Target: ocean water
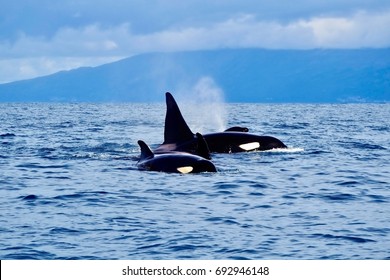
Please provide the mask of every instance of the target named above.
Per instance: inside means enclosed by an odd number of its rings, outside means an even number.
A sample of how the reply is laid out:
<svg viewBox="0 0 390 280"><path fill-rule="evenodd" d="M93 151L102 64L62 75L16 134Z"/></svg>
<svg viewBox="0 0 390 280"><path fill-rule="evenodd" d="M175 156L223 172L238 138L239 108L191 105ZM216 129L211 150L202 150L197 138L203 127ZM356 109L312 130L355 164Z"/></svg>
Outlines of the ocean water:
<svg viewBox="0 0 390 280"><path fill-rule="evenodd" d="M241 125L249 127L252 133L276 136L291 148L284 150L231 154L215 154L212 158L219 171L214 174L169 174L136 170L136 159L139 154L137 140L142 139L153 147L162 142L165 104L70 104L30 103L13 104L1 103L0 111L0 259L390 259L390 104L225 104L225 126ZM199 113L183 110L183 114L192 128ZM202 132L215 131L211 116L204 124Z"/></svg>

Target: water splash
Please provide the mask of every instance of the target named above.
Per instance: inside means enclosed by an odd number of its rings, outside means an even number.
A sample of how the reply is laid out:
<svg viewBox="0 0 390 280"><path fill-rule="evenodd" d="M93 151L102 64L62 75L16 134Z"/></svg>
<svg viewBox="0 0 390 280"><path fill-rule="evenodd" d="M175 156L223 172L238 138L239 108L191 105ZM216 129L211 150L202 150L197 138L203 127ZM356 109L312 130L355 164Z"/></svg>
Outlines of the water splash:
<svg viewBox="0 0 390 280"><path fill-rule="evenodd" d="M201 78L192 86L179 90L176 96L183 115L193 132L198 132L202 133L220 131L226 130L227 116L225 105L223 90L217 85L213 78L206 76Z"/></svg>
<svg viewBox="0 0 390 280"><path fill-rule="evenodd" d="M304 152L305 150L304 148L296 147L289 147L287 148L277 148L269 150L263 151L260 152L264 153L297 153Z"/></svg>

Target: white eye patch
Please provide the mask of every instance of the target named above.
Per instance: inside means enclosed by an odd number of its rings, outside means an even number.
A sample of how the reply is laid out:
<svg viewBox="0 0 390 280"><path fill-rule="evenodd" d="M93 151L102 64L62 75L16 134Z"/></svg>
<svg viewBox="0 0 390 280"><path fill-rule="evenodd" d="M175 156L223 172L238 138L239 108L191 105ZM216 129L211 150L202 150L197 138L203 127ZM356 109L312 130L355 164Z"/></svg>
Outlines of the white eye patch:
<svg viewBox="0 0 390 280"><path fill-rule="evenodd" d="M248 143L239 145L240 148L246 151L254 150L259 148L260 147L260 143L258 142L252 142Z"/></svg>
<svg viewBox="0 0 390 280"><path fill-rule="evenodd" d="M183 167L178 167L177 169L180 173L185 174L189 173L193 171L193 167L191 166L185 166Z"/></svg>

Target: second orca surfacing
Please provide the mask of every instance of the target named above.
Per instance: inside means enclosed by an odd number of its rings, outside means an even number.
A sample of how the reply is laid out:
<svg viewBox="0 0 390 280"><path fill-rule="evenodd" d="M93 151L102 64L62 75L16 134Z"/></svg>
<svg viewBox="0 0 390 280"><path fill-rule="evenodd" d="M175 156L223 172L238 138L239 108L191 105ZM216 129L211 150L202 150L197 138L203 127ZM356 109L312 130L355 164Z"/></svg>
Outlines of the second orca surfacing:
<svg viewBox="0 0 390 280"><path fill-rule="evenodd" d="M276 138L271 136L261 136L249 133L247 128L237 127L233 127L221 132L212 133L203 135L206 142L211 153L233 153L253 151L261 151L287 147L283 142ZM170 151L180 151L197 154L197 137L191 130L184 119L176 102L171 93L167 92L166 95L166 112L164 134L164 142L154 151L156 154L163 153Z"/></svg>
<svg viewBox="0 0 390 280"><path fill-rule="evenodd" d="M200 155L191 154L186 152L171 151L164 153L156 154L151 151L149 147L144 141L140 140L138 142L141 149L141 154L140 159L137 165L138 169L142 170L172 173L180 173L184 174L188 173L217 172L216 168L210 160L210 156L207 144L202 136L198 132L197 134L196 153Z"/></svg>

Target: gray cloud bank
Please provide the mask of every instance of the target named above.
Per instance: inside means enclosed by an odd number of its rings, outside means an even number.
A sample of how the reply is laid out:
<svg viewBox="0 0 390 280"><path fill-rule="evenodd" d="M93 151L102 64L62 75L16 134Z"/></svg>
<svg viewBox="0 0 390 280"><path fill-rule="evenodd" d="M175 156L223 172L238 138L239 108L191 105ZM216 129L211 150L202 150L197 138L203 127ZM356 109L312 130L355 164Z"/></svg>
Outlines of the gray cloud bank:
<svg viewBox="0 0 390 280"><path fill-rule="evenodd" d="M4 4L10 13L1 12L3 24L7 28L0 35L0 82L29 78L83 66L93 66L141 53L149 52L199 50L227 48L311 49L316 48L390 48L390 4L386 5L384 1L372 1L369 6L364 3L369 1L328 1L326 6L319 1L299 1L289 4L284 1L284 6L266 1L214 1L200 5L200 1L141 1L115 2L110 6L104 1L65 1L62 9L56 1L25 1L31 8L26 14L17 16L18 22L11 17L21 8L16 2Z"/></svg>

